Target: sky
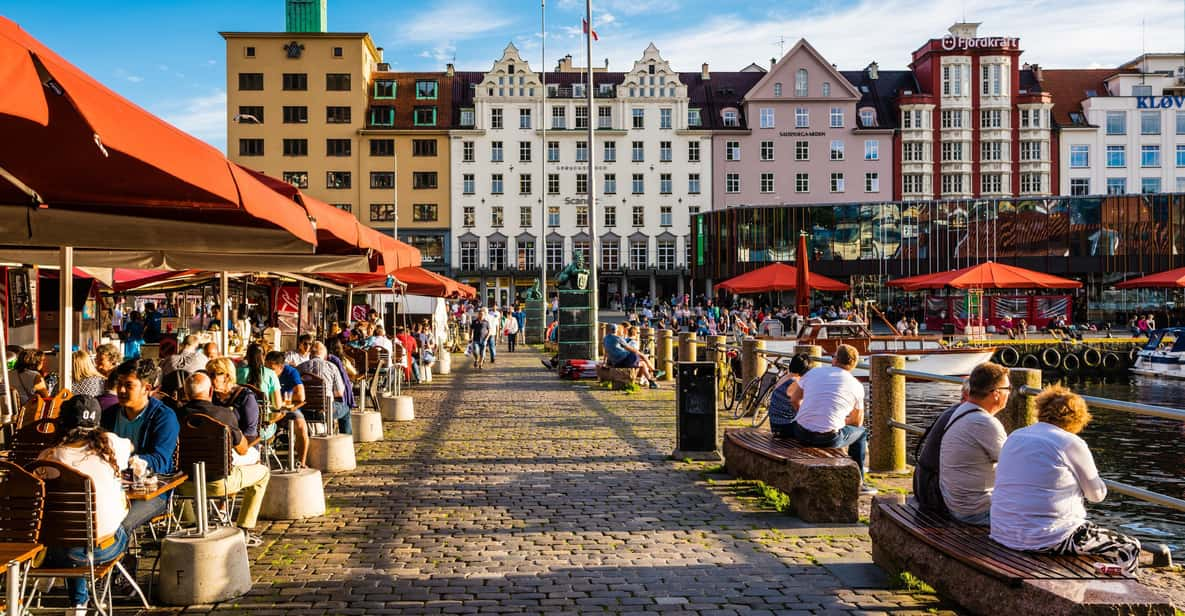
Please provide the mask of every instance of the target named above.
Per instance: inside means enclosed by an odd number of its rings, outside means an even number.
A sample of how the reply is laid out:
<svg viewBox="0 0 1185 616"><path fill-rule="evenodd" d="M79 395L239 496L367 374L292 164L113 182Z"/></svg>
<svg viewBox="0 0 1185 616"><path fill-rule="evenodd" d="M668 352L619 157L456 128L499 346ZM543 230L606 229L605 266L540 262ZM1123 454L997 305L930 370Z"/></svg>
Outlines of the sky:
<svg viewBox="0 0 1185 616"><path fill-rule="evenodd" d="M860 69L875 60L883 70L905 68L912 52L929 39L940 37L954 21L981 21L980 35L1019 36L1024 60L1049 68L1093 68L1114 66L1147 52L1180 52L1185 46L1185 4L1178 0L1146 0L1136 3L1108 0L963 0L920 3L908 0L836 0L824 2L796 0L594 0L594 26L601 38L592 51L597 67L608 59L611 70L627 70L651 41L676 70L695 71L706 61L713 70L737 70L755 61L763 66L804 37L831 62L846 70ZM0 14L19 23L25 30L117 92L169 122L225 151L225 46L219 31L283 31L284 0L124 0L117 3L75 0L1 0ZM369 32L395 70L441 70L451 60L459 70L488 70L508 42L514 42L536 71L541 59L540 0L328 0L329 31ZM571 53L583 66L584 48L580 30L584 0L547 0L547 68L554 67L556 58Z"/></svg>

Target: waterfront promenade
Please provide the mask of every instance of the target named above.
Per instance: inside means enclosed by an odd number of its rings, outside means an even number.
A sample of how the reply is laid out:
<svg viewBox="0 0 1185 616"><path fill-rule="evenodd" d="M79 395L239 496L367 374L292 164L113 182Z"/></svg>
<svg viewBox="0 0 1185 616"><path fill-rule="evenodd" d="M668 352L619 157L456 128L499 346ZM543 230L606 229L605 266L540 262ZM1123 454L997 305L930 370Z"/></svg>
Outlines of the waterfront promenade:
<svg viewBox="0 0 1185 616"><path fill-rule="evenodd" d="M809 528L755 496L751 484L732 480L711 465L668 460L674 444L674 386L628 394L558 379L541 369L539 352L499 353L497 363L478 373L456 357L454 373L415 391L417 420L408 424L387 424L386 441L359 446L357 471L327 478L328 515L315 519L262 525L264 544L251 550L254 587L249 594L223 605L189 607L184 614L361 614L568 613L762 614L955 613L931 594L892 589L871 563L866 527Z"/></svg>

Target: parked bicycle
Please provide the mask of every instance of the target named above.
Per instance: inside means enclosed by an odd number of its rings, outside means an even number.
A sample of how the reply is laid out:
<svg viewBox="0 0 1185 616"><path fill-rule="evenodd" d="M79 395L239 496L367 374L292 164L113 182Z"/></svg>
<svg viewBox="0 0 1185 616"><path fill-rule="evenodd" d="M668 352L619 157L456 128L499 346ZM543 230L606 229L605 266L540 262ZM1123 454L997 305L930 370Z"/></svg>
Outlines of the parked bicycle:
<svg viewBox="0 0 1185 616"><path fill-rule="evenodd" d="M768 416L768 404L774 385L788 370L789 358L783 358L779 357L767 363L766 371L758 378L752 381L745 386L732 409L732 415L734 419L740 419L744 417L751 417L753 427L761 426L766 420Z"/></svg>

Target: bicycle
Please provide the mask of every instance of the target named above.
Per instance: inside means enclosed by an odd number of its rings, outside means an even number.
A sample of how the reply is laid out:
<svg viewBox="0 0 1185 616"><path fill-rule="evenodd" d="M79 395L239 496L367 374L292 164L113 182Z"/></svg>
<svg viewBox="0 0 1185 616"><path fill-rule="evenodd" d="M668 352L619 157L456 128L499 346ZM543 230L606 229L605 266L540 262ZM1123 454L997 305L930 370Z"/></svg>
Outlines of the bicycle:
<svg viewBox="0 0 1185 616"><path fill-rule="evenodd" d="M768 400L775 384L788 369L788 365L784 362L783 358L777 358L767 364L766 370L761 377L752 381L746 385L737 402L737 407L733 409L733 419L740 419L747 416L751 416L751 422L754 427L760 427L768 417Z"/></svg>
<svg viewBox="0 0 1185 616"><path fill-rule="evenodd" d="M726 411L730 411L734 408L742 383L739 375L734 371L733 363L738 353L734 350L729 350L725 352L725 361L723 364L723 370L718 379L719 397Z"/></svg>

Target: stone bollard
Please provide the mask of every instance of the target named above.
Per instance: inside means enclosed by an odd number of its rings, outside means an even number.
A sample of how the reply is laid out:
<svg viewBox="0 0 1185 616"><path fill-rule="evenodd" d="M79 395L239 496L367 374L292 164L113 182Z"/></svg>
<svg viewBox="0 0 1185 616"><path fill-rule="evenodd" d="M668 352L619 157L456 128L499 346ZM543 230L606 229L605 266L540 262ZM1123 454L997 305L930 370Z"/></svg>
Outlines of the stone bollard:
<svg viewBox="0 0 1185 616"><path fill-rule="evenodd" d="M1018 368L1013 368L1008 371L1011 389L1006 407L997 416L1009 434L1015 429L1031 425L1037 421L1037 412L1035 396L1021 394L1021 388L1027 386L1036 389L1042 389L1041 370Z"/></svg>
<svg viewBox="0 0 1185 616"><path fill-rule="evenodd" d="M225 527L212 530L205 535L173 534L162 539L160 548L159 597L163 604L176 606L186 606L217 603L241 596L251 590L252 581L244 535L238 528Z"/></svg>
<svg viewBox="0 0 1185 616"><path fill-rule="evenodd" d="M811 357L819 358L823 356L823 348L818 345L796 345L794 348L794 354L805 354ZM817 362L813 362L807 367L812 368L824 364Z"/></svg>
<svg viewBox="0 0 1185 616"><path fill-rule="evenodd" d="M906 469L906 433L902 430L890 427L888 422L892 420L902 423L906 422L906 378L902 375L895 375L888 372L889 368L900 369L905 368L905 359L902 355L880 354L870 356L871 420L868 463L872 472L900 472Z"/></svg>
<svg viewBox="0 0 1185 616"><path fill-rule="evenodd" d="M657 380L663 381L670 381L674 379L674 366L672 330L664 329L658 331L656 354L656 368L666 373Z"/></svg>
<svg viewBox="0 0 1185 616"><path fill-rule="evenodd" d="M726 347L728 339L725 335L717 335L708 337L708 343L713 347L712 352L709 356L716 364L717 398L718 402L722 402L724 386L719 382L724 375L727 362L727 354Z"/></svg>
<svg viewBox="0 0 1185 616"><path fill-rule="evenodd" d="M415 419L414 408L414 401L412 397L408 395L391 396L385 395L380 397L380 410L383 421L411 421Z"/></svg>
<svg viewBox="0 0 1185 616"><path fill-rule="evenodd" d="M678 360L681 362L692 362L697 361L697 352L698 348L697 339L697 335L693 332L688 332L679 334L679 347Z"/></svg>
<svg viewBox="0 0 1185 616"><path fill-rule="evenodd" d="M452 354L449 350L444 349L442 345L436 359L436 363L437 373L441 375L447 375L451 373Z"/></svg>
<svg viewBox="0 0 1185 616"><path fill-rule="evenodd" d="M761 377L765 372L767 367L765 355L760 352L765 350L765 341L751 337L746 337L742 342L742 373L743 387L747 387L750 382Z"/></svg>
<svg viewBox="0 0 1185 616"><path fill-rule="evenodd" d="M597 360L605 355L604 346L604 339L608 332L608 323L599 323L597 330L597 341L596 345L597 353Z"/></svg>
<svg viewBox="0 0 1185 616"><path fill-rule="evenodd" d="M383 440L382 418L381 413L377 411L356 411L351 413L352 431L353 438L355 442L372 442Z"/></svg>
<svg viewBox="0 0 1185 616"><path fill-rule="evenodd" d="M309 439L307 460L310 468L317 469L325 473L332 473L348 471L356 468L356 463L353 436L345 434L334 434L329 436L312 437Z"/></svg>
<svg viewBox="0 0 1185 616"><path fill-rule="evenodd" d="M321 471L311 468L305 468L296 471L271 474L264 496L260 512L260 518L270 520L294 520L323 515L326 509Z"/></svg>

